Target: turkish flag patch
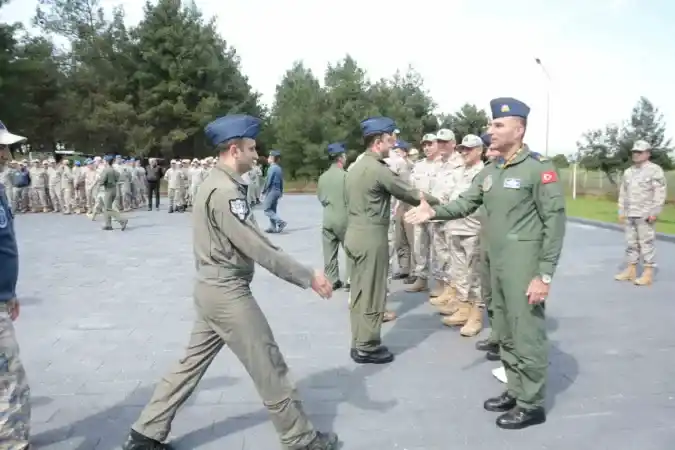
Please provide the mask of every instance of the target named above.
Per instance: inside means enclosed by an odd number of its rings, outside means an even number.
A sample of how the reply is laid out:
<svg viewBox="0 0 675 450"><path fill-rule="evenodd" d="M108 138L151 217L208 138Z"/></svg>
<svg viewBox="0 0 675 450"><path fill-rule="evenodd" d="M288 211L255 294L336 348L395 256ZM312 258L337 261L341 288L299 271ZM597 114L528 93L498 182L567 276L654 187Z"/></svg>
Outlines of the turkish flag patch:
<svg viewBox="0 0 675 450"><path fill-rule="evenodd" d="M557 174L555 171L546 171L541 174L541 180L542 184L547 184L551 183L556 182L558 181Z"/></svg>

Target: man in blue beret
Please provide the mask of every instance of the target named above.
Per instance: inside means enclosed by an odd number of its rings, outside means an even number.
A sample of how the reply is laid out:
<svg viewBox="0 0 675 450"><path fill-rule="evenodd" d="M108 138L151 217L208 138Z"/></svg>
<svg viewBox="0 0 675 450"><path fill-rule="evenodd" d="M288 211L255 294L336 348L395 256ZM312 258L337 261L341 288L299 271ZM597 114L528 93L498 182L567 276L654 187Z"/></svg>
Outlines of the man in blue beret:
<svg viewBox="0 0 675 450"><path fill-rule="evenodd" d="M406 219L412 223L420 223L430 220L452 220L465 217L484 204L488 219L485 233L492 274L492 307L495 312L493 319L506 321L499 324L501 359L506 371L507 389L502 395L487 400L483 405L486 410L504 413L495 421L500 428L519 429L542 423L547 419L544 409L548 360L548 345L545 322L545 304L562 249L566 220L564 192L556 171L551 162L525 148L523 142L530 108L524 103L512 98L497 98L490 102L493 119L489 129L491 147L501 153L503 161L488 165L474 180L472 186L457 199L447 204L433 207L424 202L406 214Z"/></svg>
<svg viewBox="0 0 675 450"><path fill-rule="evenodd" d="M200 187L194 200L193 219L193 242L197 273L193 292L197 315L185 355L157 386L151 399L136 421L124 446L124 450L158 450L171 448L165 441L176 413L192 394L213 360L226 345L245 367L266 407L284 448L300 450L337 450L339 442L335 434L316 431L306 415L296 390L288 375L288 368L264 314L252 294L250 285L254 276L255 264L260 265L278 277L304 289L311 288L323 298L331 298L332 292L331 283L321 271L315 271L294 259L268 240L259 228L247 198L247 185L242 178L258 157L256 144L261 122L258 118L245 115L229 115L217 119L205 127L205 135L218 153L218 162Z"/></svg>
<svg viewBox="0 0 675 450"><path fill-rule="evenodd" d="M119 180L119 176L113 167L114 158L110 155L105 157L105 165L99 176L99 184L103 190L104 216L104 225L102 229L108 231L113 231L112 222L113 218L120 226L123 232L128 224L128 219L122 218L121 214L115 206L116 199L118 194Z"/></svg>
<svg viewBox="0 0 675 450"><path fill-rule="evenodd" d="M345 249L351 264L350 315L352 338L350 355L356 363L384 364L393 361L394 355L381 343L381 328L385 312L389 263L388 235L391 213L391 196L413 205L418 205L423 194L412 188L410 184L389 169L384 161L395 144L394 130L396 126L393 120L387 117L372 117L360 122L366 150L363 157L346 176L346 193L348 216L348 224L345 239ZM428 196L429 202L438 203L437 199Z"/></svg>
<svg viewBox="0 0 675 450"><path fill-rule="evenodd" d="M267 176L262 191L264 196L263 205L264 212L270 222L270 227L265 230L268 233L281 233L288 224L280 218L277 213L278 203L283 194L283 172L280 163L281 153L277 150L271 150L268 159L269 166L267 172Z"/></svg>
<svg viewBox="0 0 675 450"><path fill-rule="evenodd" d="M339 273L338 250L341 244L344 248L344 242L347 224L347 210L345 196L345 185L346 173L344 169L346 162L346 146L342 143L331 143L327 149L331 167L319 177L317 189L317 196L323 208L322 235L322 244L324 260L324 271L331 282L334 290L342 288L344 284L340 279ZM349 267L347 267L347 280L349 280Z"/></svg>

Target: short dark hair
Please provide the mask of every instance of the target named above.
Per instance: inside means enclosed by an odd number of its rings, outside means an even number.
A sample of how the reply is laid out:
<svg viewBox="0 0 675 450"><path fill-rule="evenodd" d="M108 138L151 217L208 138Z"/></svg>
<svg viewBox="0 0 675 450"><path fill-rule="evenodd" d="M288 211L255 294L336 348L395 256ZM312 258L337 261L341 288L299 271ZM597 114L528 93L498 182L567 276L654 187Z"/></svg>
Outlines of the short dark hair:
<svg viewBox="0 0 675 450"><path fill-rule="evenodd" d="M346 155L343 153L338 153L336 154L329 154L329 160L332 162L334 162Z"/></svg>
<svg viewBox="0 0 675 450"><path fill-rule="evenodd" d="M381 134L377 134L366 136L364 138L364 144L366 149L370 148L375 142L376 140L381 139L382 139L384 133L379 133Z"/></svg>
<svg viewBox="0 0 675 450"><path fill-rule="evenodd" d="M220 153L227 152L232 145L236 145L239 149L240 148L243 141L241 138L233 138L235 139L230 139L217 145L216 150L218 154Z"/></svg>

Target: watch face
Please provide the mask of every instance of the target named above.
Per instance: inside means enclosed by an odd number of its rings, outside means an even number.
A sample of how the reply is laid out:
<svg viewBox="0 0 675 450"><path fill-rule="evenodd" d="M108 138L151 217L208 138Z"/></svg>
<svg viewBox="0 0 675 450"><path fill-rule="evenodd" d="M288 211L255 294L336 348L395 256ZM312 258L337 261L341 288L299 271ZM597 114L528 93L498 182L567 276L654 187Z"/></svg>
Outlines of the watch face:
<svg viewBox="0 0 675 450"><path fill-rule="evenodd" d="M550 276L548 275L542 275L542 277L541 278L544 283L547 284L551 283L552 280Z"/></svg>

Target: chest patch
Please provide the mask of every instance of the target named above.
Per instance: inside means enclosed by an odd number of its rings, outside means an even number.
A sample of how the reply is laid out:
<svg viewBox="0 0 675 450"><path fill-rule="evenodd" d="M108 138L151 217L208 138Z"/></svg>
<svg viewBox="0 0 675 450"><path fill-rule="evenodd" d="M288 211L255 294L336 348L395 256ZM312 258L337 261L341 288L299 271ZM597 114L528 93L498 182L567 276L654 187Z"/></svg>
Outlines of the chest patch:
<svg viewBox="0 0 675 450"><path fill-rule="evenodd" d="M491 175L487 175L483 181L482 186L482 188L483 192L487 192L491 189L492 185L492 177Z"/></svg>
<svg viewBox="0 0 675 450"><path fill-rule="evenodd" d="M504 181L503 187L507 189L520 189L521 185L521 181L520 179L510 178L506 178Z"/></svg>

